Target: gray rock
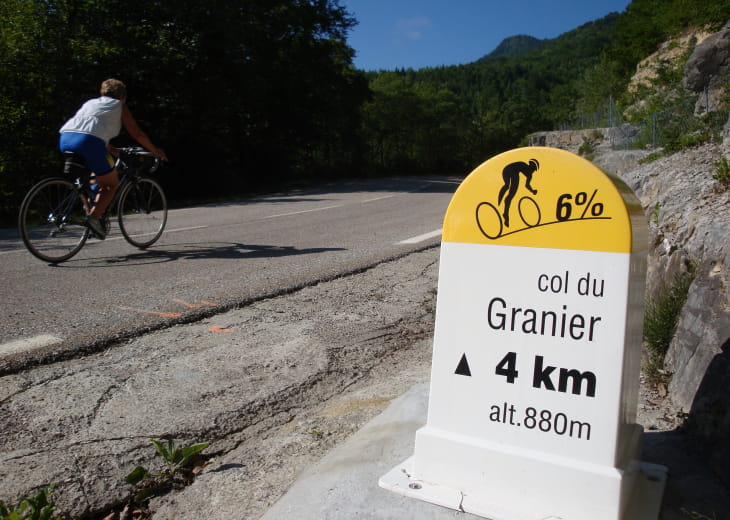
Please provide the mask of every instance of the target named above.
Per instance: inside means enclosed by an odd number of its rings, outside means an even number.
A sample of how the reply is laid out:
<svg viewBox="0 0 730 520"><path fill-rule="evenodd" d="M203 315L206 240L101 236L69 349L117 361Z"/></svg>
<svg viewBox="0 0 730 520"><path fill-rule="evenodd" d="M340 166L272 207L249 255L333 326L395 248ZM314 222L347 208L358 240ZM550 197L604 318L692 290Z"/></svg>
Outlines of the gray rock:
<svg viewBox="0 0 730 520"><path fill-rule="evenodd" d="M685 272L693 264L696 273L665 360L665 367L672 375L668 394L676 406L690 413L689 432L694 441L711 458L713 467L726 485L730 485L730 454L725 441L730 433L730 398L725 385L730 382L730 363L727 358L730 341L730 294L728 281L730 277L730 243L727 236L730 225L730 190L722 191L712 177L723 151L722 146L710 144L675 154L636 168L622 175L641 200L651 225L651 244L648 264L647 297L651 298L678 273Z"/></svg>
<svg viewBox="0 0 730 520"><path fill-rule="evenodd" d="M683 83L684 87L695 92L700 92L714 80L726 75L730 64L730 22L720 31L710 36L696 47L685 65Z"/></svg>

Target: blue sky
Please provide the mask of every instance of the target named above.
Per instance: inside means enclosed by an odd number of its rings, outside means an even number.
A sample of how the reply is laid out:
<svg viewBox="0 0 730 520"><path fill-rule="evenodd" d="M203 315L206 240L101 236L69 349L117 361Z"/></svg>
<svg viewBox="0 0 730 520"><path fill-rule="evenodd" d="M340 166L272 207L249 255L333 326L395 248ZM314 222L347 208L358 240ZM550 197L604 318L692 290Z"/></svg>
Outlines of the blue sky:
<svg viewBox="0 0 730 520"><path fill-rule="evenodd" d="M349 34L348 43L357 53L354 62L357 68L367 70L434 67L444 65L458 65L472 62L494 50L505 37L524 34L541 39L554 38L587 22L599 19L611 12L622 12L630 4L630 0L470 0L339 0L341 4L360 22Z"/></svg>

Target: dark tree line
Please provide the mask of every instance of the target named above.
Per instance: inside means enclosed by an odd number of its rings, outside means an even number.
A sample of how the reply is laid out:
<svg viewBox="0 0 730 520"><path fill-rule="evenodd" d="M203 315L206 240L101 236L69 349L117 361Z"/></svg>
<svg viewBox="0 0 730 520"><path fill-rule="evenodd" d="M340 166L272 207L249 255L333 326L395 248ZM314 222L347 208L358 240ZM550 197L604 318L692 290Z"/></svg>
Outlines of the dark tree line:
<svg viewBox="0 0 730 520"><path fill-rule="evenodd" d="M369 91L363 74L352 67L352 52L345 38L354 21L337 2L322 0L5 0L0 4L0 166L0 182L6 214L17 208L17 198L36 178L58 173L57 130L85 99L98 96L99 82L108 77L120 78L128 85L130 108L151 138L166 150L171 161L166 174L166 188L179 197L222 196L248 191L301 174L328 174L348 168L357 161L361 107ZM127 144L123 135L114 144Z"/></svg>
<svg viewBox="0 0 730 520"><path fill-rule="evenodd" d="M622 14L614 13L548 41L518 36L482 59L468 65L410 70L367 72L354 69L347 34L357 21L335 0L1 0L0 11L0 218L11 220L26 189L39 178L60 173L56 131L84 100L98 95L99 83L114 76L128 84L130 108L155 143L165 148L171 161L160 175L173 200L192 202L211 197L226 197L288 185L292 180L414 173L465 173L492 155L514 147L530 132L554 128L580 111L591 112L609 96L619 101L638 62L656 49L659 44L688 26L710 24L717 29L730 18L730 0L634 0ZM123 135L114 144L128 144Z"/></svg>

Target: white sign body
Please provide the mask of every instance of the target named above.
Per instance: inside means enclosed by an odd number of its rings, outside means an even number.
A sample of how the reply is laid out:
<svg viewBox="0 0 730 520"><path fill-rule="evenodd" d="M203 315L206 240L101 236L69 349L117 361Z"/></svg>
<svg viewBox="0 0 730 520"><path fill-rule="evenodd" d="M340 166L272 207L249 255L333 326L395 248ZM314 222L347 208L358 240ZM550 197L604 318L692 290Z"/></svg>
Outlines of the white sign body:
<svg viewBox="0 0 730 520"><path fill-rule="evenodd" d="M541 518L622 520L639 477L640 426L636 425L646 252L646 219L630 190L578 156L556 149L526 147L497 156L476 169L455 193L445 219L440 268L428 421L416 434L414 456L406 462L412 485L404 494L496 519ZM397 484L389 483L386 475L380 485L402 493Z"/></svg>
<svg viewBox="0 0 730 520"><path fill-rule="evenodd" d="M572 508L576 517L612 496L605 488L615 486L611 500L616 510L605 518L619 518L621 486L633 484L624 475L638 470L631 462L637 454L640 429L624 417L621 373L625 362L622 350L627 318L627 282L630 275L630 254L536 249L526 256L524 248L446 243L442 244L436 329L434 336L434 352L427 426L416 434L416 451L442 455L415 458L413 472L424 480L435 479L491 503L512 502L521 508L529 503L565 518ZM625 441L632 445L628 459L623 451ZM608 515L609 505L600 507ZM457 264L461 269L448 269Z"/></svg>

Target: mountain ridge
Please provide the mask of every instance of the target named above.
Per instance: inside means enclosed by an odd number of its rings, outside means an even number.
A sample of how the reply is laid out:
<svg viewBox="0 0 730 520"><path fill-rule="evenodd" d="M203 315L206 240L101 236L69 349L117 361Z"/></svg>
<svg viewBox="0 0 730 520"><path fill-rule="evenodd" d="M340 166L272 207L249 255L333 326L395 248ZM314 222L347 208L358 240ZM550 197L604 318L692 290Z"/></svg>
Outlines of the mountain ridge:
<svg viewBox="0 0 730 520"><path fill-rule="evenodd" d="M502 40L498 46L494 50L477 60L476 63L502 58L508 58L517 57L532 51L544 45L549 40L545 39L541 39L528 35L521 34L508 37Z"/></svg>

